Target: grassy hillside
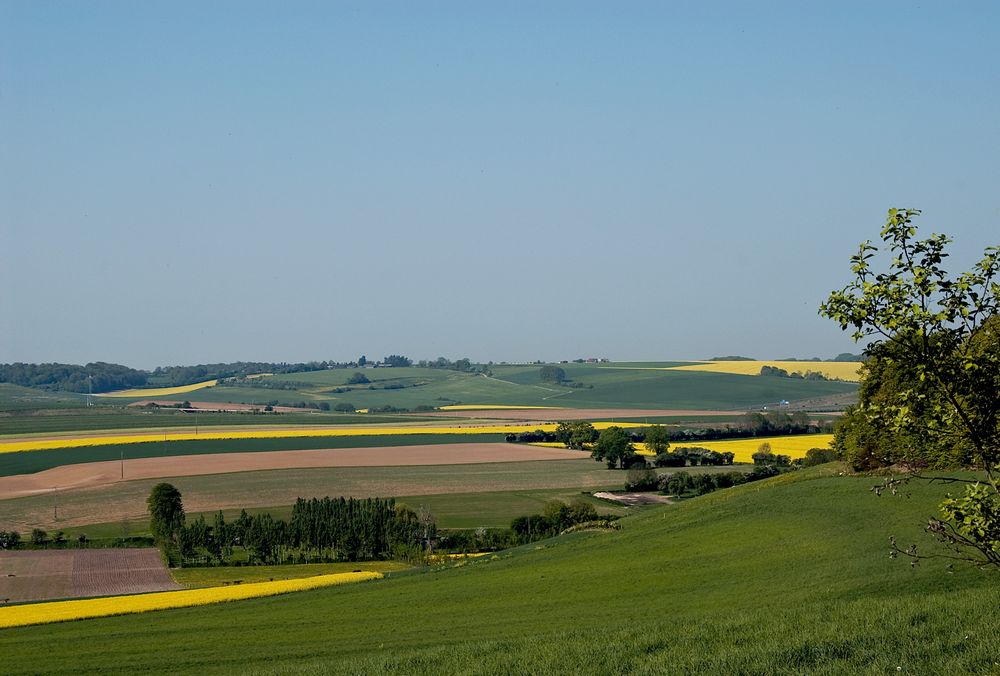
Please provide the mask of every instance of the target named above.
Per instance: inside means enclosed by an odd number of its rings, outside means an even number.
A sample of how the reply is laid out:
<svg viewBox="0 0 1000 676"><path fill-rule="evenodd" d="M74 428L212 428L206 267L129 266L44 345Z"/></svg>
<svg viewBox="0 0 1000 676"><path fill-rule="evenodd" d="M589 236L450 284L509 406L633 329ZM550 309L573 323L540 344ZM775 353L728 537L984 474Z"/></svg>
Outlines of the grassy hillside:
<svg viewBox="0 0 1000 676"><path fill-rule="evenodd" d="M837 470L828 466L773 481L730 489L627 519L619 533L578 533L450 569L398 574L377 582L223 605L0 631L0 644L8 673L130 669L217 673L249 670L255 673L455 673L599 672L610 673L801 673L807 669L827 673L979 673L997 670L1000 629L994 618L1000 599L999 574L963 568L947 574L942 563L926 562L915 568L886 556L888 535L928 546L920 524L944 490L939 486L914 485L911 498L876 498L869 493L872 479L830 476Z"/></svg>
<svg viewBox="0 0 1000 676"><path fill-rule="evenodd" d="M198 391L198 400L243 403L277 400L282 403L301 401L325 401L333 405L346 402L362 408L390 405L403 408L465 404L556 406L575 408L648 408L731 409L763 406L783 400L793 401L854 392L856 384L683 371L641 370L629 364L562 364L568 379L581 387L568 387L540 381L539 366L493 366L493 377L436 369L407 368L365 369L364 374L372 383L349 387L346 383L353 370L336 370L266 377L259 380L262 385L269 383L295 386L294 390L238 387L216 387ZM655 369L676 366L681 362L658 362L647 366ZM350 391L337 393L334 389L352 387ZM176 395L167 399L181 400L185 395Z"/></svg>

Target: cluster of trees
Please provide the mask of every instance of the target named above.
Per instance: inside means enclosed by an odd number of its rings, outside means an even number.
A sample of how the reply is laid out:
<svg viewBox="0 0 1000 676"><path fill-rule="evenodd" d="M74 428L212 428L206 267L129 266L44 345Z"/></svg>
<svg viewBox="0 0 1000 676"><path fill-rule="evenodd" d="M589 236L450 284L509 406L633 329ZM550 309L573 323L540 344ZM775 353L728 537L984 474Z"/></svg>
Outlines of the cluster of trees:
<svg viewBox="0 0 1000 676"><path fill-rule="evenodd" d="M803 374L797 371L790 372L783 368L765 365L760 368L760 375L795 379L814 380L820 380L824 381L828 380L826 375L817 371L808 370Z"/></svg>
<svg viewBox="0 0 1000 676"><path fill-rule="evenodd" d="M11 549L15 549L19 547L21 543L21 535L16 531L8 531L0 530L0 549L8 550Z"/></svg>
<svg viewBox="0 0 1000 676"><path fill-rule="evenodd" d="M289 363L243 362L158 367L152 371L134 369L121 365L102 362L94 362L83 365L52 363L35 364L21 363L0 364L0 382L57 391L84 393L89 392L100 393L122 389L139 388L146 386L167 387L181 386L213 379L239 381L250 375L261 373L292 373L322 370L334 367L334 362L319 362Z"/></svg>
<svg viewBox="0 0 1000 676"><path fill-rule="evenodd" d="M251 564L270 564L313 561L344 560L348 561L419 557L437 533L433 518L428 512L417 513L389 499L372 498L362 499L346 498L298 499L293 507L290 520L275 519L268 513L249 515L244 509L235 521L227 522L220 510L210 524L201 516L187 524L180 492L168 483L155 485L147 501L152 535L172 562L227 564L238 546Z"/></svg>
<svg viewBox="0 0 1000 676"><path fill-rule="evenodd" d="M920 477L922 468L975 470L975 476L950 475L947 480L966 487L963 495L949 495L938 505L939 517L931 519L925 529L950 551L931 555L964 559L981 566L1000 566L1000 396L1000 246L989 247L971 270L952 277L942 268L950 239L942 234L919 240L913 222L920 210L891 209L880 235L889 261L884 273L873 267L879 247L864 241L851 261L853 280L841 290L832 292L819 312L853 333L854 340L870 339L857 407L849 410L836 430L835 447L857 469L897 466L911 471L910 477ZM915 544L903 551L892 541L893 553L920 559ZM881 489L892 487L906 478L890 476Z"/></svg>
<svg viewBox="0 0 1000 676"><path fill-rule="evenodd" d="M554 536L573 526L598 521L599 518L595 506L581 499L577 498L568 504L554 500L546 503L542 513L519 517L513 520L511 528L516 544L521 544Z"/></svg>
<svg viewBox="0 0 1000 676"><path fill-rule="evenodd" d="M301 362L297 363L246 362L242 362L202 364L186 366L170 366L158 367L150 373L151 381L162 387L182 386L212 379L224 380L229 379L244 379L248 376L263 373L285 374L325 370L334 366L334 362L322 361Z"/></svg>
<svg viewBox="0 0 1000 676"><path fill-rule="evenodd" d="M102 362L93 362L82 366L56 363L31 364L19 363L0 364L0 381L22 386L57 391L84 393L92 391L98 393L143 386L147 383L148 373L121 365Z"/></svg>
<svg viewBox="0 0 1000 676"><path fill-rule="evenodd" d="M439 357L434 360L421 360L417 362L417 366L425 368L452 370L467 373L485 374L489 376L492 372L489 364L476 363L472 362L467 358L463 358L453 361L443 357Z"/></svg>
<svg viewBox="0 0 1000 676"><path fill-rule="evenodd" d="M765 413L753 411L745 414L737 425L748 432L752 436L774 436L788 434L802 434L827 431L833 431L833 423L828 421L820 422L813 421L807 413L800 411L789 413L782 411L769 411Z"/></svg>
<svg viewBox="0 0 1000 676"><path fill-rule="evenodd" d="M653 464L657 467L678 467L703 465L704 466L712 466L733 465L735 455L731 452L719 452L700 447L677 447L672 450L660 452L654 457Z"/></svg>

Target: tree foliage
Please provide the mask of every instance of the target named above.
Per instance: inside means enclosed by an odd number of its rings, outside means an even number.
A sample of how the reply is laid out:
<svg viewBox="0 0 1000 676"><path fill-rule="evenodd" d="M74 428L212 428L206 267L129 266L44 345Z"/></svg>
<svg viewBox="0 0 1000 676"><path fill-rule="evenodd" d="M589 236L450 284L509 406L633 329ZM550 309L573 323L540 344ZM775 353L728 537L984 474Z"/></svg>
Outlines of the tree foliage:
<svg viewBox="0 0 1000 676"><path fill-rule="evenodd" d="M823 302L819 312L852 332L855 340L871 339L859 403L838 430L838 445L862 468L904 461L913 469L924 467L973 467L980 477L968 482L963 497L948 497L940 506L940 518L932 519L928 530L951 549L954 555L983 564L1000 565L1000 492L997 485L1000 468L1000 320L1000 247L989 247L971 270L951 277L943 267L950 238L937 234L919 240L913 221L921 212L913 209L891 209L880 236L891 259L884 273L873 269L878 248L870 242L862 243L850 262L854 280Z"/></svg>
<svg viewBox="0 0 1000 676"><path fill-rule="evenodd" d="M567 448L581 450L598 439L598 432L591 423L584 421L573 421L571 422L563 422L559 424L555 432L555 436L557 440L565 444Z"/></svg>
<svg viewBox="0 0 1000 676"><path fill-rule="evenodd" d="M185 515L180 491L170 483L160 483L155 485L147 499L147 505L150 516L150 528L155 539L161 543L165 543L175 541L179 532L183 529L185 521Z"/></svg>
<svg viewBox="0 0 1000 676"><path fill-rule="evenodd" d="M631 436L622 428L618 426L611 426L601 431L593 447L591 455L596 461L605 461L610 469L618 465L623 469L627 468L636 455Z"/></svg>

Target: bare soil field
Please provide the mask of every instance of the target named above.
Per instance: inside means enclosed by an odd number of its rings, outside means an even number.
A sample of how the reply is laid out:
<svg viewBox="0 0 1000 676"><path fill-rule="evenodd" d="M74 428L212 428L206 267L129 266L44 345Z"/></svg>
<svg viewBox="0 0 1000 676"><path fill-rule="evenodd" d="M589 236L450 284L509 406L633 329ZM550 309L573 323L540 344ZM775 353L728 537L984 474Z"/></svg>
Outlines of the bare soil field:
<svg viewBox="0 0 1000 676"><path fill-rule="evenodd" d="M617 418L664 417L669 416L732 416L740 414L744 411L648 409L606 409L492 409L449 411L435 411L422 414L428 416L458 418L496 419L526 421L553 421L591 419L610 420Z"/></svg>
<svg viewBox="0 0 1000 676"><path fill-rule="evenodd" d="M0 477L0 495L4 500L70 489L89 488L133 480L282 469L295 469L329 467L381 467L423 465L444 465L579 459L589 457L587 452L501 443L468 443L387 447L251 452L159 457L67 465L31 474Z"/></svg>
<svg viewBox="0 0 1000 676"><path fill-rule="evenodd" d="M0 551L0 603L7 603L128 594L182 589L172 578L162 562L159 551L154 548L136 549L104 549Z"/></svg>

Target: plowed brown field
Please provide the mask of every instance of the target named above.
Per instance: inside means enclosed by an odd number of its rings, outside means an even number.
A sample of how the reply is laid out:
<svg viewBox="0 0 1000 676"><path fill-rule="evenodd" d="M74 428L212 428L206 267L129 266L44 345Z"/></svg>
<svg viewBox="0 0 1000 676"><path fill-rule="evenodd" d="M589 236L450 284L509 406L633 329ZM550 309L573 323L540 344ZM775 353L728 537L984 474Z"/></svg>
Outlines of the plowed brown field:
<svg viewBox="0 0 1000 676"><path fill-rule="evenodd" d="M53 599L116 595L182 589L172 578L162 562L159 551L153 548L136 549L102 549L15 551L0 551L0 604Z"/></svg>

